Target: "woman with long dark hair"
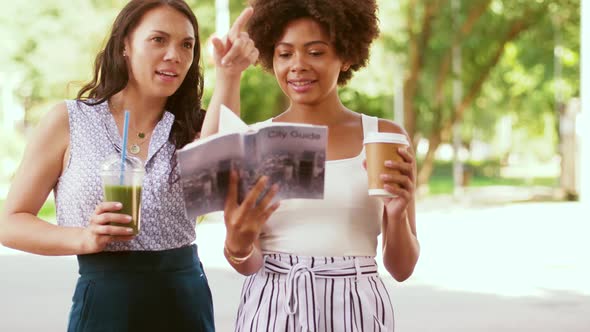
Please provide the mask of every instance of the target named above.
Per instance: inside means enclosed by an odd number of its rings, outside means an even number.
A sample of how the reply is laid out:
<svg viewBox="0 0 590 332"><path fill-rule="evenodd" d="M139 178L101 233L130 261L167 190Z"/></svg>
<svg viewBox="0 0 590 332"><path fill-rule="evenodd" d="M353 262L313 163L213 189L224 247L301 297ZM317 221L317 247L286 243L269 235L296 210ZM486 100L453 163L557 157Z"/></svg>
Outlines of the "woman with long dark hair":
<svg viewBox="0 0 590 332"><path fill-rule="evenodd" d="M105 47L97 56L93 80L80 90L76 100L69 100L54 107L40 123L36 136L30 141L9 193L0 225L0 241L8 247L43 255L77 255L80 275L74 293L68 331L214 331L211 293L195 247L195 221L186 216L175 151L201 135L207 135L217 130L217 112L221 102L237 109L239 105L239 81L243 70L256 61L259 52L246 34L239 31L253 12L249 8L237 19L226 40L215 39L216 87L206 120L201 105L203 79L200 67L200 42L197 20L189 6L182 0L132 0L118 14ZM99 167L110 154L123 152L124 111L129 111L127 153L139 159L145 168L142 193L141 230L137 235L126 225L131 217L120 213L122 202L104 202ZM56 196L57 226L38 219L37 214L52 189ZM234 207L251 212L242 214L242 218L260 218L260 214L243 206ZM257 197L264 188L259 184L251 193Z"/></svg>

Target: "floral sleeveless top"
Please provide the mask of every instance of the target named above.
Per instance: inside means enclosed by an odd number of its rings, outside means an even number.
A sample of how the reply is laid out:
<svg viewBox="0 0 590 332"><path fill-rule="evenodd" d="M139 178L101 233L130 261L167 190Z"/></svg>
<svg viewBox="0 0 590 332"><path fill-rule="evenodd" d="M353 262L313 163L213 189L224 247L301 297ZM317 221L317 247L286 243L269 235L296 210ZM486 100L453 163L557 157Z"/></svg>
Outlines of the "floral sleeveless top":
<svg viewBox="0 0 590 332"><path fill-rule="evenodd" d="M66 100L69 117L70 139L70 156L69 161L54 189L58 225L70 227L86 227L97 205L104 200L99 172L101 163L110 155L121 151L122 140L114 119L108 107L108 102L92 106L76 100ZM191 244L195 239L195 221L187 218L176 155L176 147L168 140L175 116L169 112L164 112L163 117L156 126L149 144L148 155L144 165L146 170L142 192L141 223L140 233L130 242L115 242L108 245L105 251L153 251L177 248Z"/></svg>

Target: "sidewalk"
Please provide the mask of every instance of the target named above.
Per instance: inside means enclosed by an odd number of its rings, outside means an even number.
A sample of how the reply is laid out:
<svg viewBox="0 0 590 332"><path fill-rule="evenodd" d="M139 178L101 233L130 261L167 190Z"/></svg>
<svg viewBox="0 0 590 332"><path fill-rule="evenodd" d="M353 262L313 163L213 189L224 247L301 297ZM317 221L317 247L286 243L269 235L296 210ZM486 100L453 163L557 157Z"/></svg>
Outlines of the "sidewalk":
<svg viewBox="0 0 590 332"><path fill-rule="evenodd" d="M389 287L396 310L396 331L471 332L487 331L590 332L590 264L587 259L590 248L587 238L590 233L590 220L582 215L582 207L576 203L531 203L488 205L475 204L472 200L471 204L457 204L441 202L418 206L418 234L421 245L421 257L413 276L405 283L398 283L381 271ZM58 258L33 256L0 249L0 331L64 331L76 274L75 258ZM224 236L224 228L222 222L208 221L198 226L197 234L200 254L210 281L214 297L217 331L231 331L243 277L232 271L226 263L221 250Z"/></svg>

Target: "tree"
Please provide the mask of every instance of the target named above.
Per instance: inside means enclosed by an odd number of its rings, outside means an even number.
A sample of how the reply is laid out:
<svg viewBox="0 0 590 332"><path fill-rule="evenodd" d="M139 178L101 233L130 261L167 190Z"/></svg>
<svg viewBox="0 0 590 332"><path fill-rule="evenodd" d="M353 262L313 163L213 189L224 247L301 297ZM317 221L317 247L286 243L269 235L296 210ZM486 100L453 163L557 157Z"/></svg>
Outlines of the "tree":
<svg viewBox="0 0 590 332"><path fill-rule="evenodd" d="M418 183L426 184L433 169L434 154L441 143L448 141L454 124L464 120L465 113L474 108L473 103L482 94L482 89L499 66L507 48L512 45L518 45L526 33L531 31L542 40L552 40L552 33L546 29L552 14L566 8L573 18L578 5L577 1L529 1L525 0L509 1L492 0L462 1L460 12L454 13L451 9L449 0L433 0L421 2L414 0L406 0L403 6L406 16L405 38L398 38L397 45L407 42L406 54L407 68L404 83L404 103L405 127L415 144L420 137L427 137L429 145L419 173ZM457 44L462 46L463 72L462 80L464 95L459 105L453 105L451 95L452 91L450 81L454 78L451 72L452 48ZM453 29L451 15L457 15L460 22L460 29ZM544 76L545 81L550 79Z"/></svg>

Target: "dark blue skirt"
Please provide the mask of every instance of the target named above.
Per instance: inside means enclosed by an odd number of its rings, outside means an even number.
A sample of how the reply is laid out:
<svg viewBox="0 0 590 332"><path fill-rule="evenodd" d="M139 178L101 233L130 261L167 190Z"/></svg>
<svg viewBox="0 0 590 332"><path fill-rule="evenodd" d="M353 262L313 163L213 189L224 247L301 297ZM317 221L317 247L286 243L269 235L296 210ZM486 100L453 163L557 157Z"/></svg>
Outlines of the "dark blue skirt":
<svg viewBox="0 0 590 332"><path fill-rule="evenodd" d="M95 254L78 256L79 270L80 275L76 287L69 319L68 332L84 332L181 331L191 331L205 332L214 331L214 321L212 299L206 276L198 257L196 245L163 251L106 252Z"/></svg>

